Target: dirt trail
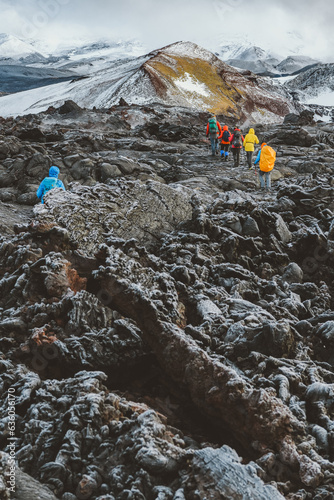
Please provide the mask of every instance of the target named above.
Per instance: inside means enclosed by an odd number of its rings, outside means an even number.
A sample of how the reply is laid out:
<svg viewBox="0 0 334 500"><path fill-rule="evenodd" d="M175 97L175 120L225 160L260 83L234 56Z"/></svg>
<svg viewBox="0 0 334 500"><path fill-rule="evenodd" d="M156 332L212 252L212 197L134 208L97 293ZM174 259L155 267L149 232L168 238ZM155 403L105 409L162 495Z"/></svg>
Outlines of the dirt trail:
<svg viewBox="0 0 334 500"><path fill-rule="evenodd" d="M14 228L15 224L19 224L26 223L33 214L33 210L31 206L28 206L11 203L4 203L0 201L0 235L8 235L14 233Z"/></svg>

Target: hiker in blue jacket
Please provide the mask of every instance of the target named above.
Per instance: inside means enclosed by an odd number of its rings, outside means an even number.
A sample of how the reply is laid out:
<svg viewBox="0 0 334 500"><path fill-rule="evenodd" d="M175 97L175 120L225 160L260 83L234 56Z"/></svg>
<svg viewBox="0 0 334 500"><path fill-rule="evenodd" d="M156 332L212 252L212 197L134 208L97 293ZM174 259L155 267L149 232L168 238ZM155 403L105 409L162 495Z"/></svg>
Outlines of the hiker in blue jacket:
<svg viewBox="0 0 334 500"><path fill-rule="evenodd" d="M41 199L41 203L43 204L44 203L44 199L43 199L45 194L52 189L57 187L62 189L65 190L65 187L62 181L58 179L59 172L59 168L55 166L51 166L49 170L49 176L44 178L39 187L36 194L39 199Z"/></svg>

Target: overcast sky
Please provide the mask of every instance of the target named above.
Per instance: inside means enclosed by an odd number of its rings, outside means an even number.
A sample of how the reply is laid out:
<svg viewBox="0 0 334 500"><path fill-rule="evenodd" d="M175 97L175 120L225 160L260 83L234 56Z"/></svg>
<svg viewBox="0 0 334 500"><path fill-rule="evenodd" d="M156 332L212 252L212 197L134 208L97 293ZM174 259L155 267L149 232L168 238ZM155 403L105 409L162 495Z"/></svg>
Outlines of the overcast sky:
<svg viewBox="0 0 334 500"><path fill-rule="evenodd" d="M222 41L233 40L235 36L244 37L265 49L269 48L285 56L287 50L294 49L299 45L305 47L304 53L322 60L334 62L334 2L330 0L246 0L0 0L1 13L0 22L0 32L12 34L22 38L44 39L51 46L55 47L65 41L102 38L119 39L137 38L150 50L181 40L187 40L202 44L205 48L214 49Z"/></svg>

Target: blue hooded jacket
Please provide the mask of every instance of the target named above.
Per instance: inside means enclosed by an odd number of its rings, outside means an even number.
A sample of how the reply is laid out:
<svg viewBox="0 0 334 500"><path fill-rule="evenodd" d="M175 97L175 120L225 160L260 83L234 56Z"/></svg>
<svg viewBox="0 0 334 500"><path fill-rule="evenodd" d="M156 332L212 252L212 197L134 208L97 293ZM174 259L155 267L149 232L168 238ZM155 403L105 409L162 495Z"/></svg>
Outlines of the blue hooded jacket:
<svg viewBox="0 0 334 500"><path fill-rule="evenodd" d="M49 177L44 178L39 187L36 194L39 199L41 199L41 204L45 203L43 198L46 192L47 192L52 189L57 187L62 189L65 190L65 187L62 181L58 179L59 172L59 168L55 166L52 166L49 170Z"/></svg>
<svg viewBox="0 0 334 500"><path fill-rule="evenodd" d="M261 155L261 150L262 152L261 148L258 152L257 156L254 162L254 165L257 165L259 163Z"/></svg>

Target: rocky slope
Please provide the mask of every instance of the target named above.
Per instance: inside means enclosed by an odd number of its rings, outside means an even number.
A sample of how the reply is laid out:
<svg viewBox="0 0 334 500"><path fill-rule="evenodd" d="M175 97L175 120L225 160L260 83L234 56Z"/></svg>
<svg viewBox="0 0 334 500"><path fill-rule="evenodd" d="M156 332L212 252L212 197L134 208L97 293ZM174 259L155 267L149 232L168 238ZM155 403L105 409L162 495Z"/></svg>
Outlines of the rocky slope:
<svg viewBox="0 0 334 500"><path fill-rule="evenodd" d="M190 42L179 42L137 58L113 62L107 67L93 74L78 80L20 93L18 96L6 96L0 99L0 115L4 116L24 114L46 110L50 105L58 107L67 99L72 99L81 106L89 108L106 108L118 103L121 97L125 98L129 103L142 104L158 103L216 112L241 121L265 122L282 120L286 114L296 110L288 93L279 85L273 84L269 79L258 77L250 72L241 73L224 63L210 52Z"/></svg>
<svg viewBox="0 0 334 500"><path fill-rule="evenodd" d="M243 157L240 169L209 155L209 146L203 139L207 116L184 109L161 106L117 106L105 111L87 111L68 103L62 108L39 115L2 120L0 150L0 209L4 226L0 242L0 333L1 426L0 495L4 498L46 499L79 500L121 500L128 499L191 500L209 498L291 499L324 499L333 497L334 459L333 433L334 405L333 334L334 330L333 271L334 235L334 125L313 122L310 113L287 116L283 125L256 126L257 135L278 150L271 194L260 192L256 173L247 169ZM58 165L68 191L52 190L44 206L36 202L35 190L51 164ZM15 497L8 495L10 452L8 406L15 394L15 444L17 464Z"/></svg>

